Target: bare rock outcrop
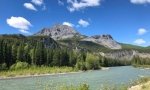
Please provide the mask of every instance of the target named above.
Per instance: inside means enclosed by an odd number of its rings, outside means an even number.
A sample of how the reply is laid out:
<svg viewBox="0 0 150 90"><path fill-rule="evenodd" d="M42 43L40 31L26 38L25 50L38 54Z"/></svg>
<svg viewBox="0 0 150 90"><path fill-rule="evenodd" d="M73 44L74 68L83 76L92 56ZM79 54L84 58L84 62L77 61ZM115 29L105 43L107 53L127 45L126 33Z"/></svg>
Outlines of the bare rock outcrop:
<svg viewBox="0 0 150 90"><path fill-rule="evenodd" d="M121 49L122 48L121 45L114 40L111 35L97 35L89 37L83 39L83 41L91 41L104 46L111 49Z"/></svg>

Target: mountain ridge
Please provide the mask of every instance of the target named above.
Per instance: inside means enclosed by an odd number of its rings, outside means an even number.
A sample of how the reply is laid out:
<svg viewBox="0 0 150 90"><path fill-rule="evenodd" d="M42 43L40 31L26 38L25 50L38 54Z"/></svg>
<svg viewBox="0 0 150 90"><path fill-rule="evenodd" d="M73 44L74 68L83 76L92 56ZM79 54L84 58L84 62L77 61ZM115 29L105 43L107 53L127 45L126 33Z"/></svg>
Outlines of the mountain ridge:
<svg viewBox="0 0 150 90"><path fill-rule="evenodd" d="M58 40L56 41L52 38L48 36L25 36L21 34L11 34L13 35L3 34L5 35L0 35L0 40L5 40L9 42L10 43L12 43L16 41L20 41L15 43L18 45L20 43L25 44L29 44L34 46L35 44L33 43L39 43L39 42L43 43L44 47L47 48L59 48L57 49L65 48L71 50L81 51L86 52L91 52L111 59L118 60L129 60L133 59L134 56L138 56L144 58L150 58L150 48L148 47L142 47L128 44L124 44L120 43L120 45L123 47L120 49L113 49L107 48L102 45L89 41L83 41L79 38L75 38L75 37L71 39Z"/></svg>
<svg viewBox="0 0 150 90"><path fill-rule="evenodd" d="M56 25L55 25L49 28L44 28L40 31L39 32L34 34L36 36L49 36L55 40L60 40L72 38L76 37L80 38L81 41L90 41L96 43L100 45L104 45L102 46L112 49L120 49L122 48L117 41L114 40L112 36L107 34L105 35L95 35L90 37L85 35L83 35L78 32L72 27L65 25L58 24Z"/></svg>
<svg viewBox="0 0 150 90"><path fill-rule="evenodd" d="M75 36L81 36L79 32L78 32L74 29L73 28L66 25L57 24L52 27L48 28L44 28L40 31L34 34L36 36L49 36L55 40L65 39L74 37Z"/></svg>

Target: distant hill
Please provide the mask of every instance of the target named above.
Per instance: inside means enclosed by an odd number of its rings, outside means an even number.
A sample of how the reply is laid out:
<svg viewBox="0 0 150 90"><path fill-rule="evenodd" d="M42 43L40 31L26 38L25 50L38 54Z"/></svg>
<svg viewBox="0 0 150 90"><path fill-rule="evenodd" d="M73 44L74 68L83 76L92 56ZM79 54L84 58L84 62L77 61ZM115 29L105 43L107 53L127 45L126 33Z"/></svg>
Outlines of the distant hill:
<svg viewBox="0 0 150 90"><path fill-rule="evenodd" d="M60 47L58 43L50 37L46 36L25 36L21 34L14 34L8 35L10 34L3 34L5 35L0 35L0 40L2 40L6 42L20 44L28 44L32 46L33 46L37 43L40 42L44 44L46 46L44 47L53 48L59 48Z"/></svg>
<svg viewBox="0 0 150 90"><path fill-rule="evenodd" d="M140 52L143 52L150 53L150 47L144 47L135 45L127 44L120 43L120 44L122 47L122 49L131 50L136 50Z"/></svg>

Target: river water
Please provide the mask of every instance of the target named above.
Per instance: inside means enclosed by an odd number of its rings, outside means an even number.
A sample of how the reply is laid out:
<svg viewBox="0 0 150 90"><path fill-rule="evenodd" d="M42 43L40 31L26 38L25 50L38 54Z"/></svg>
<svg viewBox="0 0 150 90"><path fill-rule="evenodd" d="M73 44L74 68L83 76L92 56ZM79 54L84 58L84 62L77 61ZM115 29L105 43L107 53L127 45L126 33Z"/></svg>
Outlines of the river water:
<svg viewBox="0 0 150 90"><path fill-rule="evenodd" d="M55 87L66 85L79 85L85 83L89 85L91 90L99 90L102 86L103 85L128 85L133 81L137 80L140 77L146 76L150 76L150 70L141 69L132 67L133 66L123 66L121 67L110 67L110 69L108 70L102 70L90 71L78 73L71 74L59 75L52 75L46 76L34 77L22 78L14 79L0 80L0 90L44 90L47 88L53 90L57 88Z"/></svg>

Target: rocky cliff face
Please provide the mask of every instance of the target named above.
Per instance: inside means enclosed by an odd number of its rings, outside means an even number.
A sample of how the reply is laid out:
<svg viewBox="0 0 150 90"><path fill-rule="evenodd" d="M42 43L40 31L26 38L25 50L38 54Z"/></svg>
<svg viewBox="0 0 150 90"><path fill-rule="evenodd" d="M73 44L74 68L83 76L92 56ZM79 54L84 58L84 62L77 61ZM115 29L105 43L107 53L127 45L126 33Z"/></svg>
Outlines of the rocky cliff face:
<svg viewBox="0 0 150 90"><path fill-rule="evenodd" d="M96 35L94 36L88 37L83 39L83 41L91 41L104 46L111 49L121 49L122 48L120 44L119 44L113 39L111 35Z"/></svg>
<svg viewBox="0 0 150 90"><path fill-rule="evenodd" d="M102 55L108 58L114 59L125 60L132 60L132 58L136 55L137 55L138 52L133 50L116 50L118 51L114 51L107 53L106 53Z"/></svg>
<svg viewBox="0 0 150 90"><path fill-rule="evenodd" d="M120 49L122 48L121 45L120 45L113 39L111 35L96 35L91 37L87 37L83 35L82 35L79 33L74 29L73 28L66 25L56 25L50 28L44 28L39 32L34 35L41 36L49 36L55 40L60 40L64 39L73 38L75 36L79 37L80 38L85 38L81 40L84 41L90 41L96 43L100 45L102 45L108 48L113 49Z"/></svg>
<svg viewBox="0 0 150 90"><path fill-rule="evenodd" d="M41 36L49 36L55 40L59 40L64 39L71 38L75 36L80 36L80 34L75 30L73 28L66 25L56 25L50 28L44 28L39 32L34 35Z"/></svg>
<svg viewBox="0 0 150 90"><path fill-rule="evenodd" d="M113 51L108 53L101 53L101 55L107 57L108 58L122 60L132 60L134 56L138 56L142 58L150 58L150 54L148 53L139 53L138 51L132 50L115 50L117 51Z"/></svg>

